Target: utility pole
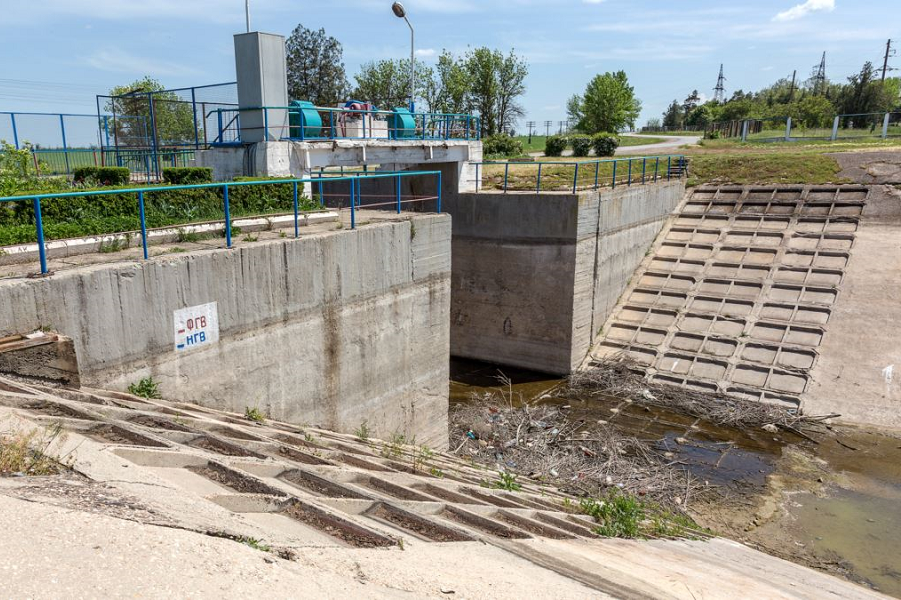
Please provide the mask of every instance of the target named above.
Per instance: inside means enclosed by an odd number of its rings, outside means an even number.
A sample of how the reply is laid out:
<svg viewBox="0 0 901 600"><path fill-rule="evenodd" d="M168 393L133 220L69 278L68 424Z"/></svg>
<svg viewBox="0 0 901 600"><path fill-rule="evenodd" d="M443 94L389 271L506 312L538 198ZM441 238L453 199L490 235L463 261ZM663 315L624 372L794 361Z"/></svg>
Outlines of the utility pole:
<svg viewBox="0 0 901 600"><path fill-rule="evenodd" d="M826 52L824 51L815 77L814 90L814 96L821 92L825 94L826 78L825 70L826 68Z"/></svg>
<svg viewBox="0 0 901 600"><path fill-rule="evenodd" d="M529 121L528 120L527 125L529 131L528 136L528 143L531 144L532 142L532 133L534 126L535 128L536 122L534 121Z"/></svg>
<svg viewBox="0 0 901 600"><path fill-rule="evenodd" d="M715 93L714 97L714 101L718 103L723 103L725 100L725 90L724 83L725 79L723 71L723 63L720 66L719 74L716 87L714 89Z"/></svg>
<svg viewBox="0 0 901 600"><path fill-rule="evenodd" d="M793 73L791 85L789 97L789 103L792 103L796 85L796 79L797 71L793 69Z"/></svg>
<svg viewBox="0 0 901 600"><path fill-rule="evenodd" d="M887 41L882 72L881 81L884 82L887 72L896 69L888 68L888 61L890 57L895 55L895 51L891 48L892 42L891 38Z"/></svg>
<svg viewBox="0 0 901 600"><path fill-rule="evenodd" d="M553 122L549 120L547 121L545 121L546 133L546 137L549 137L549 129L551 125L552 127Z"/></svg>

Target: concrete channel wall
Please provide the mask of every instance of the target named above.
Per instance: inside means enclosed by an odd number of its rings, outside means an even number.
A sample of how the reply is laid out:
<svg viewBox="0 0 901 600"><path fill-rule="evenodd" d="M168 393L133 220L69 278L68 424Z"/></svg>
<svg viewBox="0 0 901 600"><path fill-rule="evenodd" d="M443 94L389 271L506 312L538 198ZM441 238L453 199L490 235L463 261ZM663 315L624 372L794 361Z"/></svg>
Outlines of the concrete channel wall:
<svg viewBox="0 0 901 600"><path fill-rule="evenodd" d="M486 192L462 194L446 199L443 208L453 216L453 253L451 307L451 355L565 375L578 367L588 352L597 330L602 326L673 209L679 204L684 193L684 180L579 193L517 193Z"/></svg>
<svg viewBox="0 0 901 600"><path fill-rule="evenodd" d="M73 338L83 384L123 390L142 377L152 375L168 398L239 412L254 406L276 418L350 432L366 420L374 435L385 437L399 431L433 447L444 448L447 441L448 364L451 219L445 215L422 215L407 219L369 224L357 229L312 233L301 238L258 243L230 250L213 250L155 258L147 262L102 264L67 270L43 279L3 280L0 285L0 336L48 328ZM184 308L217 301L220 342L188 352L175 351L174 311Z"/></svg>

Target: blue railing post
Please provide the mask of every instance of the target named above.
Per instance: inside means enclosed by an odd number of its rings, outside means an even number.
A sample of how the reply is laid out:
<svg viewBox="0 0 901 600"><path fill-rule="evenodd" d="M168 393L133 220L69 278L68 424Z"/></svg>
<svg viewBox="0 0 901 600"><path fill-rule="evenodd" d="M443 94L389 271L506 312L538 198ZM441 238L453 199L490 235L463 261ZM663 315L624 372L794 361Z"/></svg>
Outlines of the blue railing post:
<svg viewBox="0 0 901 600"><path fill-rule="evenodd" d="M35 216L37 239L40 263L41 273L45 275L48 273L47 260L42 221L40 199L35 197L33 200L33 208Z"/></svg>
<svg viewBox="0 0 901 600"><path fill-rule="evenodd" d="M656 183L658 179L659 165L659 157L656 157L655 163L654 182Z"/></svg>
<svg viewBox="0 0 901 600"><path fill-rule="evenodd" d="M396 209L398 214L402 213L401 196L401 179L400 175L397 175L395 185L396 183Z"/></svg>
<svg viewBox="0 0 901 600"><path fill-rule="evenodd" d="M671 156L667 156L667 180L670 180L671 176Z"/></svg>
<svg viewBox="0 0 901 600"><path fill-rule="evenodd" d="M217 109L217 118L218 134L218 138L220 143L224 143L225 141L224 135L222 113L222 108Z"/></svg>
<svg viewBox="0 0 901 600"><path fill-rule="evenodd" d="M299 238L298 209L298 185L295 180L292 185L293 197L294 221L294 230L295 238Z"/></svg>
<svg viewBox="0 0 901 600"><path fill-rule="evenodd" d="M509 166L510 166L508 161L505 166L504 181L504 192L506 193L508 188L508 184Z"/></svg>
<svg viewBox="0 0 901 600"><path fill-rule="evenodd" d="M596 167L595 172L595 177L594 188L598 190L599 176L599 167L600 161L596 161L595 164Z"/></svg>
<svg viewBox="0 0 901 600"><path fill-rule="evenodd" d="M146 224L145 212L144 191L138 192L140 222L142 239L142 244L143 256L146 261L149 257L148 250L147 229Z"/></svg>
<svg viewBox="0 0 901 600"><path fill-rule="evenodd" d="M646 158L642 158L642 174L641 183L644 184L646 179L645 180L646 170Z"/></svg>
<svg viewBox="0 0 901 600"><path fill-rule="evenodd" d="M199 139L199 130L197 113L196 96L196 89L192 87L191 90L192 106L193 122L194 126L195 148L200 148Z"/></svg>
<svg viewBox="0 0 901 600"><path fill-rule="evenodd" d="M69 161L67 143L65 129L64 121L64 117L61 113L59 117L60 121L61 131L63 148L65 160L66 168L66 175L70 174L70 165Z"/></svg>
<svg viewBox="0 0 901 600"><path fill-rule="evenodd" d="M628 159L628 173L627 186L631 186L632 180L631 182L632 168L632 158Z"/></svg>
<svg viewBox="0 0 901 600"><path fill-rule="evenodd" d="M263 109L264 113L264 141L269 141L269 135L268 110L265 106Z"/></svg>
<svg viewBox="0 0 901 600"><path fill-rule="evenodd" d="M442 202L442 175L440 171L437 174L437 212L441 214Z"/></svg>
<svg viewBox="0 0 901 600"><path fill-rule="evenodd" d="M540 193L541 187L541 177L542 163L539 162L538 167L537 181L536 188L536 192Z"/></svg>
<svg viewBox="0 0 901 600"><path fill-rule="evenodd" d="M617 183L617 166L618 162L615 158L613 161L612 183L612 188L616 189L615 188Z"/></svg>
<svg viewBox="0 0 901 600"><path fill-rule="evenodd" d="M324 197L324 190L322 178L322 172L321 170L318 183L320 199L320 206L323 207L325 206Z"/></svg>
<svg viewBox="0 0 901 600"><path fill-rule="evenodd" d="M232 243L232 235L230 217L230 205L229 200L228 185L224 184L224 207L225 219L226 241L226 247L231 249Z"/></svg>
<svg viewBox="0 0 901 600"><path fill-rule="evenodd" d="M578 176L579 170L579 164L578 161L575 165L573 181L573 193L574 195L577 191Z"/></svg>
<svg viewBox="0 0 901 600"><path fill-rule="evenodd" d="M355 181L352 177L350 180L350 211L351 229L355 229L355 190L356 186Z"/></svg>
<svg viewBox="0 0 901 600"><path fill-rule="evenodd" d="M14 141L14 145L17 150L19 149L19 145L17 131L17 127L14 113L10 113L13 137Z"/></svg>

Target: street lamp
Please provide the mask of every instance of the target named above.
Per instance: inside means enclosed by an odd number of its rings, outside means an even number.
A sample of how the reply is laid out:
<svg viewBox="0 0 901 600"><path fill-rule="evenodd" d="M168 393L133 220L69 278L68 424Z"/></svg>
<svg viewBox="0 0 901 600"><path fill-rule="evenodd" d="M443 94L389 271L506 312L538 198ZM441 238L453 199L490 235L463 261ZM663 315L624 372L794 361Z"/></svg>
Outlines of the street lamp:
<svg viewBox="0 0 901 600"><path fill-rule="evenodd" d="M406 16L406 12L404 6L399 2L394 2L392 5L392 12L399 18L403 18L409 27L411 34L411 69L410 92L410 112L414 114L415 110L414 96L415 94L415 69L414 46L414 30L412 25Z"/></svg>
<svg viewBox="0 0 901 600"><path fill-rule="evenodd" d="M246 27L247 33L250 33L250 11L249 0L245 0L245 7Z"/></svg>

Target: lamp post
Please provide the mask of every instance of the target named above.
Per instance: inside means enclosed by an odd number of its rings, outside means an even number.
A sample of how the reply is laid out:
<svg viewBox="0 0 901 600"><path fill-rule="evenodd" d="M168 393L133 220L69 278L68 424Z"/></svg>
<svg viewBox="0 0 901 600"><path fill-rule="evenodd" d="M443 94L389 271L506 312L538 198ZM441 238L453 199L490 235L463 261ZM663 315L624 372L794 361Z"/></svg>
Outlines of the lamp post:
<svg viewBox="0 0 901 600"><path fill-rule="evenodd" d="M250 31L250 13L249 0L245 0L245 8L246 26L246 30L248 34Z"/></svg>
<svg viewBox="0 0 901 600"><path fill-rule="evenodd" d="M392 12L399 18L403 18L409 27L411 34L411 69L410 92L410 112L415 113L415 103L414 99L415 95L415 69L414 46L414 30L412 25L407 18L404 6L399 2L394 2L392 5Z"/></svg>

